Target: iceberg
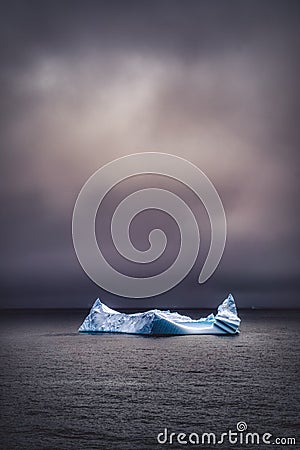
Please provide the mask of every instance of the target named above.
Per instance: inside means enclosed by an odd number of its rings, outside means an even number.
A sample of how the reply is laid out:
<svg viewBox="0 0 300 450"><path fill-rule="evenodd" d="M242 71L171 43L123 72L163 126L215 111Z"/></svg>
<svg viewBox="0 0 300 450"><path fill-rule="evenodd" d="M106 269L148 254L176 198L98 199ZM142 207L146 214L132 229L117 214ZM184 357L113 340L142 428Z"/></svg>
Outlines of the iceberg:
<svg viewBox="0 0 300 450"><path fill-rule="evenodd" d="M239 333L240 318L238 316L237 310L233 296L231 294L218 306L217 315L211 314L206 317L194 320L187 316L182 315L176 312L164 311L155 309L144 312L129 314L119 312L112 309L97 299L91 309L88 315L83 322L78 331L90 333L120 333L150 335L202 335L206 334L221 335L227 335Z"/></svg>

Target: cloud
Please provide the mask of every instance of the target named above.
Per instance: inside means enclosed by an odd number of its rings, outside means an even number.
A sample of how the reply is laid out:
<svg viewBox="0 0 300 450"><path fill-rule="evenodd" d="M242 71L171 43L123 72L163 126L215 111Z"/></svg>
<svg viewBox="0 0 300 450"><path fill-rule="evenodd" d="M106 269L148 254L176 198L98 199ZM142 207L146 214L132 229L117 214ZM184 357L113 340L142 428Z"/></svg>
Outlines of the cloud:
<svg viewBox="0 0 300 450"><path fill-rule="evenodd" d="M81 186L96 169L115 158L139 151L162 151L182 156L199 166L215 184L225 205L229 228L228 243L221 266L207 288L212 290L224 285L224 278L255 292L255 279L269 287L273 280L280 280L282 288L297 277L298 257L295 250L298 239L299 219L298 195L299 185L297 170L299 138L296 122L299 103L296 54L299 49L298 12L297 2L245 3L231 1L214 5L210 2L138 2L123 2L46 2L6 3L1 31L6 43L2 51L2 94L1 129L4 172L2 180L2 198L6 213L1 229L4 245L2 277L8 287L18 278L29 285L45 278L61 287L64 278L77 283L83 275L73 253L70 226L73 205ZM184 286L195 304L199 292L193 290L196 267ZM193 197L180 186L171 186L187 198L197 211L198 206ZM278 305L280 300L266 295L265 304ZM205 229L206 249L209 238L207 223ZM296 293L289 301L296 306ZM205 221L205 215L199 211L199 219Z"/></svg>

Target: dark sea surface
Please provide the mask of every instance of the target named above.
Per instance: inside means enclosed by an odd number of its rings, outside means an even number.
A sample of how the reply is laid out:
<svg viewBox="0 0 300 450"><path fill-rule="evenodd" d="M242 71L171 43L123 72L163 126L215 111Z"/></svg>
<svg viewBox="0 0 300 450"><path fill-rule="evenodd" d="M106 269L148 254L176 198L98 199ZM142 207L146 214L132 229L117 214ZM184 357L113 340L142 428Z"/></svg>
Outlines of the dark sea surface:
<svg viewBox="0 0 300 450"><path fill-rule="evenodd" d="M1 312L1 431L0 448L6 450L82 450L98 449L111 450L209 448L242 448L255 449L276 448L281 449L300 448L299 423L300 419L299 400L299 359L300 311L239 311L242 319L241 333L237 336L198 336L152 337L111 334L89 335L76 333L87 311ZM296 437L296 445L236 444L225 443L216 445L157 444L157 435L167 428L169 433L215 433L218 438L230 429L236 431L236 424L241 421L246 422L248 432L273 435L270 441L274 442L277 437ZM200 312L186 311L187 315L199 318Z"/></svg>

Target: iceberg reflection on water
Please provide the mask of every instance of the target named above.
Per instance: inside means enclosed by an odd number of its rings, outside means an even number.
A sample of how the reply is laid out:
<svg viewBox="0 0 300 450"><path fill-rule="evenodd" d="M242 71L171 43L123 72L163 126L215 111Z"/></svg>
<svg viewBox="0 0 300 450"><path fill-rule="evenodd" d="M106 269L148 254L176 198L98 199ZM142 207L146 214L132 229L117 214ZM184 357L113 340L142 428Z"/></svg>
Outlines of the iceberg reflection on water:
<svg viewBox="0 0 300 450"><path fill-rule="evenodd" d="M230 294L218 308L217 315L211 314L207 317L194 320L187 316L181 315L177 312L163 311L155 309L144 312L131 314L121 313L110 308L97 299L91 309L88 315L83 322L78 331L91 333L100 332L121 333L151 335L192 335L209 334L220 335L237 334L240 321L233 296Z"/></svg>

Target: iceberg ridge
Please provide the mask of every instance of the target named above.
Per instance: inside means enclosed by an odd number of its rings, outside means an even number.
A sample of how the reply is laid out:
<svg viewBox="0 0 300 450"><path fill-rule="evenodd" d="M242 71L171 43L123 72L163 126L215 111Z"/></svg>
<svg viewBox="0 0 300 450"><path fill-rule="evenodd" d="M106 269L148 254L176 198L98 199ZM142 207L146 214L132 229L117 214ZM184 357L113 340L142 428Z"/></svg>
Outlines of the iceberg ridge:
<svg viewBox="0 0 300 450"><path fill-rule="evenodd" d="M144 312L131 314L121 313L110 308L98 299L94 303L88 315L83 322L78 331L81 332L104 333L102 332L154 335L179 335L202 334L213 334L217 335L228 334L237 334L240 321L233 296L231 294L219 305L217 315L211 314L206 317L194 320L187 316L182 315L176 312L164 311L155 309Z"/></svg>

